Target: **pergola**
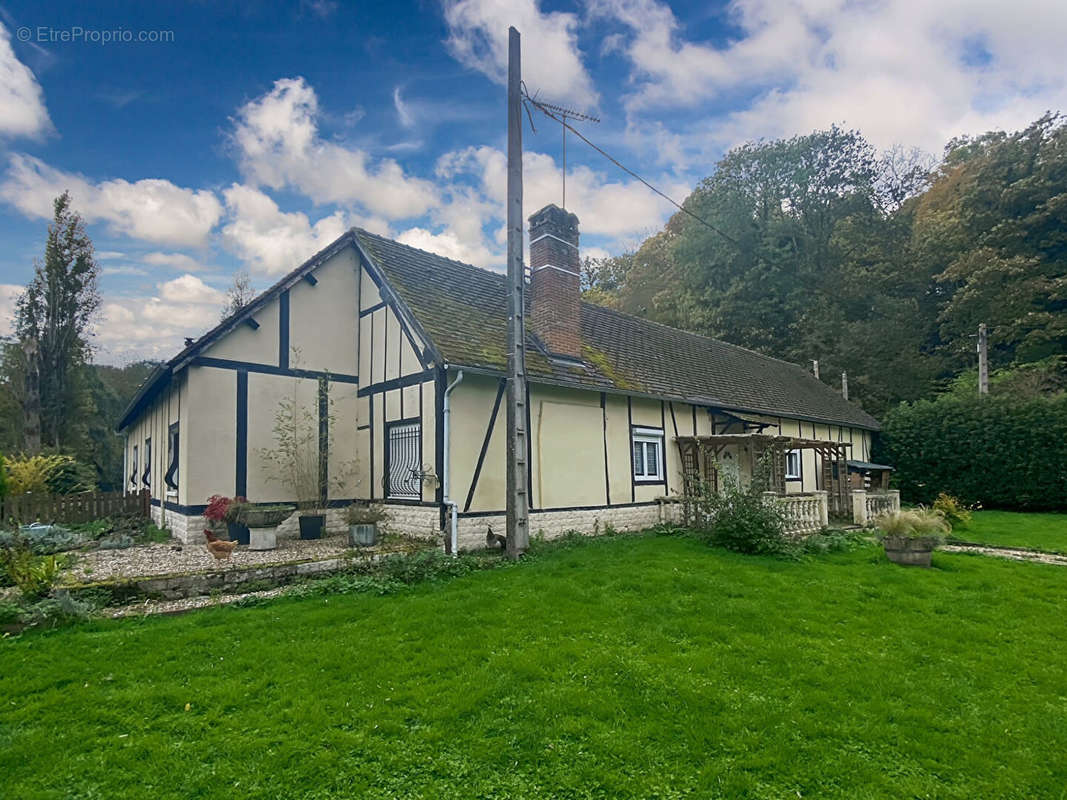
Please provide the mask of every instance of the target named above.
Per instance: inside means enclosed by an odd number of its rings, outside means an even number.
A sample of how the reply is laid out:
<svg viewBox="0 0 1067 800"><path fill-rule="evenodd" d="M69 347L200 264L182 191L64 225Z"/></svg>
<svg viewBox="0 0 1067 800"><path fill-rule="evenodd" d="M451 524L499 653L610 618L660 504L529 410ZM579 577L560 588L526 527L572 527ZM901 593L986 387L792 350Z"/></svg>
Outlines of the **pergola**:
<svg viewBox="0 0 1067 800"><path fill-rule="evenodd" d="M821 469L816 476L816 488L827 491L830 511L835 514L843 514L849 511L848 449L852 446L850 442L835 442L782 435L753 432L749 433L684 436L676 437L681 457L686 495L692 494L693 480L699 479L718 491L718 465L722 453L728 446L748 446L755 462L769 453L770 484L766 489L784 495L786 491L786 453L793 450L812 450L820 457Z"/></svg>

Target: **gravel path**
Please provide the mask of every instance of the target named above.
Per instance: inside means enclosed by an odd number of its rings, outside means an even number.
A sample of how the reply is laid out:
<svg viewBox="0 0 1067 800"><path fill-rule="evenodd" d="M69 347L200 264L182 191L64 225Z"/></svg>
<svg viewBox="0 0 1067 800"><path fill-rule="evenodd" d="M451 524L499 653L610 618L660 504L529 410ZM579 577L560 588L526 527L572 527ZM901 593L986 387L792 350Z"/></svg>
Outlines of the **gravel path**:
<svg viewBox="0 0 1067 800"><path fill-rule="evenodd" d="M79 554L76 563L63 575L67 580L75 582L89 582L210 571L224 568L228 569L333 558L348 550L347 537L338 535L316 540L281 540L276 549L268 551L252 551L246 546L238 546L228 561L218 561L201 545L153 544L113 550L97 550Z"/></svg>
<svg viewBox="0 0 1067 800"><path fill-rule="evenodd" d="M1063 555L1031 550L970 545L961 545L945 544L938 549L948 552L973 553L1023 561L1030 561L1063 566L1067 566L1067 556Z"/></svg>

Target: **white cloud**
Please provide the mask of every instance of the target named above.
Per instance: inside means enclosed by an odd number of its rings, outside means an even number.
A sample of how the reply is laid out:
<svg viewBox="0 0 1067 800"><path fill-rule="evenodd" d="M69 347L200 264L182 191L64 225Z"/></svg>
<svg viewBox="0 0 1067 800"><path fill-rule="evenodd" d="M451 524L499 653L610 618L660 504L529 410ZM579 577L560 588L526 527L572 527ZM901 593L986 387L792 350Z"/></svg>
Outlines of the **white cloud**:
<svg viewBox="0 0 1067 800"><path fill-rule="evenodd" d="M401 95L400 86L394 87L393 100L398 119L402 126L406 128L410 128L414 126L415 122L414 116L408 106L403 99Z"/></svg>
<svg viewBox="0 0 1067 800"><path fill-rule="evenodd" d="M98 359L105 363L123 362L147 358L160 359L170 358L182 349L185 336L199 336L219 322L225 299L224 293L207 285L198 277L187 274L159 284L154 294L145 296L118 296L102 305L95 342L99 350Z"/></svg>
<svg viewBox="0 0 1067 800"><path fill-rule="evenodd" d="M300 77L276 81L271 91L242 107L238 112L233 137L242 171L252 185L278 189L287 187L295 189L319 204L355 204L372 213L393 220L419 217L437 203L437 188L430 182L409 176L394 159L372 160L366 152L321 139L318 128L318 102L315 91Z"/></svg>
<svg viewBox="0 0 1067 800"><path fill-rule="evenodd" d="M150 252L139 259L148 265L189 272L203 271L204 267L200 262L184 253Z"/></svg>
<svg viewBox="0 0 1067 800"><path fill-rule="evenodd" d="M38 136L52 129L52 124L44 102L43 92L32 71L18 60L13 50L9 33L6 27L0 22L0 136Z"/></svg>
<svg viewBox="0 0 1067 800"><path fill-rule="evenodd" d="M629 32L621 47L633 65L632 89L625 102L632 115L653 109L726 107L689 131L687 137L696 148L710 139L725 147L746 139L785 136L839 123L860 129L878 148L900 143L938 151L951 136L997 128L1018 129L1050 109L1067 106L1067 78L1062 67L1062 43L1067 37L1067 19L1060 0L1020 0L1012 3L966 0L885 0L875 3L856 3L849 0L733 0L727 13L741 33L722 46L685 40L670 7L655 0L593 0L591 13L620 22ZM738 106L737 96L752 98Z"/></svg>
<svg viewBox="0 0 1067 800"><path fill-rule="evenodd" d="M499 84L506 84L508 53L508 28L513 25L521 34L523 80L532 92L539 92L545 101L558 103L567 102L586 108L594 107L599 99L583 63L577 40L579 20L575 14L563 12L542 13L535 0L446 0L444 12L449 31L448 46L454 57L466 66L480 71Z"/></svg>
<svg viewBox="0 0 1067 800"><path fill-rule="evenodd" d="M101 274L105 276L144 276L149 275L147 271L141 268L130 265L124 265L112 267L102 267Z"/></svg>
<svg viewBox="0 0 1067 800"><path fill-rule="evenodd" d="M222 214L222 206L212 191L183 188L163 179L142 179L133 183L119 179L94 183L80 175L62 172L29 155L15 153L10 156L8 173L0 187L0 197L31 218L52 219L54 199L67 189L71 192L74 207L87 222L105 221L114 232L152 243L190 246L203 245Z"/></svg>
<svg viewBox="0 0 1067 800"><path fill-rule="evenodd" d="M199 304L212 304L221 305L225 302L226 296L224 292L209 286L198 277L189 274L185 274L179 277L163 283L159 285L160 295L163 300L173 302Z"/></svg>
<svg viewBox="0 0 1067 800"><path fill-rule="evenodd" d="M347 228L344 215L339 211L312 224L305 214L282 212L272 198L258 190L244 185L235 184L223 192L226 201L228 220L222 230L223 241L229 249L248 264L252 271L269 275L277 275L292 270L341 235Z"/></svg>
<svg viewBox="0 0 1067 800"><path fill-rule="evenodd" d="M25 290L24 286L9 284L0 284L0 337L13 335L14 330L13 321L15 310L15 305L18 298Z"/></svg>
<svg viewBox="0 0 1067 800"><path fill-rule="evenodd" d="M503 258L484 245L484 238L479 231L477 238L460 237L455 231L449 230L436 234L424 228L414 226L395 237L397 242L432 252L445 257L482 267L496 266L498 270L503 268Z"/></svg>
<svg viewBox="0 0 1067 800"><path fill-rule="evenodd" d="M567 169L567 209L579 216L581 233L619 239L656 231L665 221L673 208L637 181L621 182L583 165ZM506 155L496 148L481 146L448 153L438 161L437 174L444 179L455 178L465 174L474 176L493 218L502 219L506 196ZM545 154L527 151L523 160L523 196L525 217L549 203L559 204L562 199L561 169L553 158ZM656 181L668 194L684 197L690 192L689 186L660 175Z"/></svg>

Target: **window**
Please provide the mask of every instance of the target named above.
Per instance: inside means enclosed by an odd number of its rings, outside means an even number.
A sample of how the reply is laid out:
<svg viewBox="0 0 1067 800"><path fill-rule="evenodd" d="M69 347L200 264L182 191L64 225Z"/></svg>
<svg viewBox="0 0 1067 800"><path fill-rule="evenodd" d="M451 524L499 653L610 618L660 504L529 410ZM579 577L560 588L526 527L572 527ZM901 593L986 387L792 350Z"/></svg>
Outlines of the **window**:
<svg viewBox="0 0 1067 800"><path fill-rule="evenodd" d="M166 484L169 489L174 491L178 490L179 468L179 423L174 423L168 427L168 468L164 478Z"/></svg>
<svg viewBox="0 0 1067 800"><path fill-rule="evenodd" d="M138 448L135 444L132 449L131 462L131 470L128 479L130 489L136 492L137 488L138 464L139 466L138 455Z"/></svg>
<svg viewBox="0 0 1067 800"><path fill-rule="evenodd" d="M786 459L785 476L786 480L802 480L801 450L792 450L786 453Z"/></svg>
<svg viewBox="0 0 1067 800"><path fill-rule="evenodd" d="M422 483L421 454L421 424L417 422L396 422L386 424L387 445L385 470L387 481L386 494L388 498L416 500L421 499Z"/></svg>
<svg viewBox="0 0 1067 800"><path fill-rule="evenodd" d="M661 429L632 427L633 473L635 482L662 482L664 473L663 464L663 433Z"/></svg>
<svg viewBox="0 0 1067 800"><path fill-rule="evenodd" d="M143 455L144 465L144 469L141 478L141 482L146 488L150 488L151 482L151 437L145 440Z"/></svg>

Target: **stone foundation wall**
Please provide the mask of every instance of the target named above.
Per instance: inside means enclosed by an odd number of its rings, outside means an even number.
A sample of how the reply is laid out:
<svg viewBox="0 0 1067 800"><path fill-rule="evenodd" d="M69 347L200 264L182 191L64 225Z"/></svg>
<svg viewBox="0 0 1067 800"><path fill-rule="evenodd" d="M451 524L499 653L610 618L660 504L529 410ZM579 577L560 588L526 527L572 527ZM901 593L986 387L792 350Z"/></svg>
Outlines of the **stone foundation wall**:
<svg viewBox="0 0 1067 800"><path fill-rule="evenodd" d="M387 504L383 507L390 517L379 526L387 533L406 536L424 540L435 540L442 541L442 533L440 527L439 511L437 506L415 506Z"/></svg>
<svg viewBox="0 0 1067 800"><path fill-rule="evenodd" d="M652 503L648 505L604 507L591 509L530 512L530 538L553 539L572 531L590 535L604 534L609 527L619 531L639 531L664 522L676 522L681 518L681 505ZM501 514L488 516L460 516L457 527L457 536L460 550L472 550L485 548L487 531L491 526L493 533L503 535L505 531L505 516Z"/></svg>
<svg viewBox="0 0 1067 800"><path fill-rule="evenodd" d="M678 522L681 517L681 504L653 503L648 505L601 507L590 509L550 511L535 511L530 514L530 536L551 540L571 531L594 535L605 532L608 527L621 531L637 531L665 522ZM439 528L439 512L437 506L385 505L389 518L381 526L384 532L443 543L448 533L448 517L445 532ZM488 527L498 534L505 534L505 515L465 516L458 517L457 534L460 550L473 550L485 548ZM174 537L186 544L202 543L202 530L210 526L203 516L186 516L174 511L161 512L160 508L154 506L151 510L153 521L170 529ZM348 528L343 509L327 509L326 514L326 535L344 534ZM277 536L281 540L299 538L298 514L294 514L278 526Z"/></svg>

